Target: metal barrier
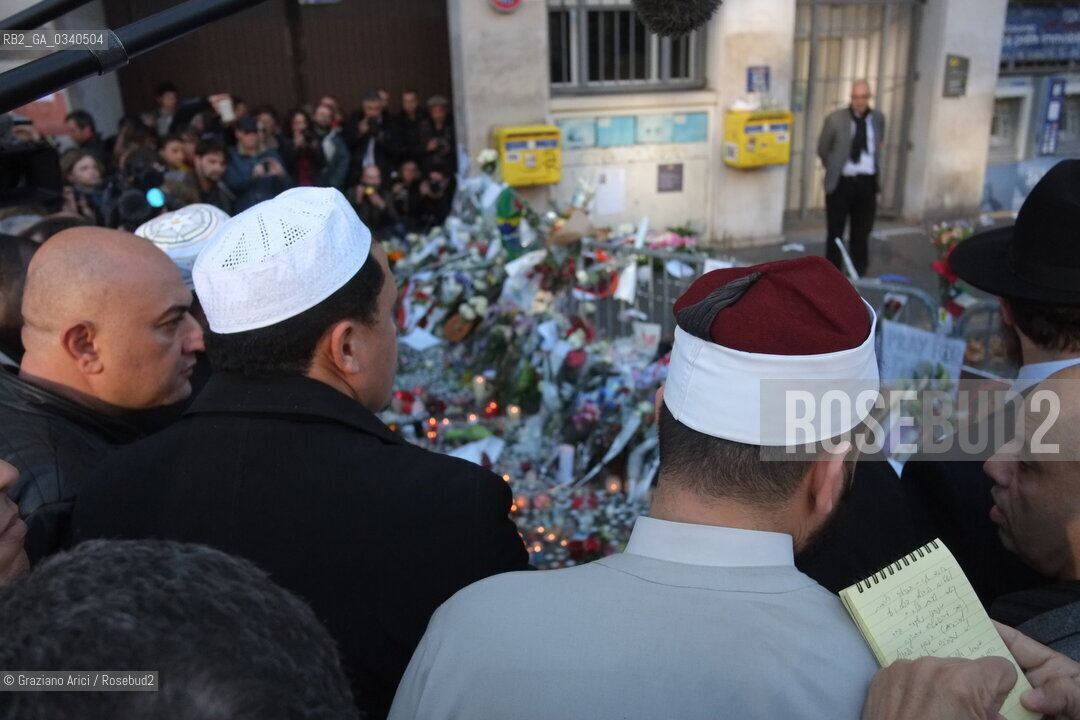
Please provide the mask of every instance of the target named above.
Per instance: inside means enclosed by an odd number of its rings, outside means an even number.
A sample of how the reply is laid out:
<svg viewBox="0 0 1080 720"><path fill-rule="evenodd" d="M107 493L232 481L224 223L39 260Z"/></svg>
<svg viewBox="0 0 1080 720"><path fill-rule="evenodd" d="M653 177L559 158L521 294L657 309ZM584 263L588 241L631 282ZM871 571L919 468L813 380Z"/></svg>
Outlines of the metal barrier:
<svg viewBox="0 0 1080 720"><path fill-rule="evenodd" d="M637 249L632 246L588 243L587 247L601 250L613 257L617 266L624 267L632 258L637 264L635 299L632 304L610 296L586 300L578 300L579 307L594 325L601 337L616 338L633 334L632 323L637 320L658 323L662 326L661 337L669 339L674 337L675 322L672 310L675 302L698 276L703 273L707 258L704 254L663 250ZM685 277L677 277L666 270L669 262L681 263L691 268Z"/></svg>
<svg viewBox="0 0 1080 720"><path fill-rule="evenodd" d="M1020 365L1019 350L1015 335L1007 330L1003 324L999 301L984 298L968 306L955 324L952 335L967 340L968 349L965 358L964 370L985 377L1009 378L1016 377Z"/></svg>
<svg viewBox="0 0 1080 720"><path fill-rule="evenodd" d="M914 285L902 283L886 282L870 278L864 278L851 282L856 290L875 310L879 319L886 319L931 331L938 330L938 313L939 303L930 293Z"/></svg>
<svg viewBox="0 0 1080 720"><path fill-rule="evenodd" d="M675 301L703 271L707 257L700 253L663 250L636 249L632 246L588 243L589 248L602 249L622 269L632 257L637 263L636 292L633 304L611 297L577 300L578 311L589 319L602 337L615 338L631 335L633 321L640 320L661 324L663 337L669 340L673 337L675 324L672 308ZM965 339L967 346L963 368L968 373L985 377L1000 378L1015 378L1020 362L1015 337L1003 325L997 300L987 299L970 304L949 330L949 336ZM933 332L939 331L939 301L933 294L915 285L862 278L852 283L861 296L874 308L880 319L886 319ZM666 271L670 261L681 262L693 270L684 277L678 277Z"/></svg>
<svg viewBox="0 0 1080 720"><path fill-rule="evenodd" d="M601 336L614 338L631 334L634 320L645 319L662 325L662 337L670 338L674 335L675 322L672 310L675 301L703 271L707 258L704 254L663 250L637 249L628 245L612 246L593 243L590 247L603 250L614 258L616 263L622 268L631 256L638 260L636 297L632 304L610 297L588 300L594 308L588 314ZM938 304L935 298L917 286L869 279L861 279L853 282L855 288L877 312L877 316L935 332L938 327ZM669 262L682 263L693 270L686 277L677 277L666 270Z"/></svg>

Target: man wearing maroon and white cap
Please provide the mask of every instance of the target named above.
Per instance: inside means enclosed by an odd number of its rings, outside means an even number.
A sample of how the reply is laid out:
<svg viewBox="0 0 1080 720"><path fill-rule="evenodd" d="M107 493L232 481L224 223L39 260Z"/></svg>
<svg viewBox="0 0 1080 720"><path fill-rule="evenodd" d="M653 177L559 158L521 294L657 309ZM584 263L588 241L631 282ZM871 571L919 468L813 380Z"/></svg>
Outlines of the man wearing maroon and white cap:
<svg viewBox="0 0 1080 720"><path fill-rule="evenodd" d="M859 718L876 662L837 598L795 568L792 560L824 527L843 494L853 456L847 436L862 426L870 407L856 398L876 396L878 379L874 343L875 314L833 266L822 258L810 257L743 268L718 270L699 278L675 305L677 328L666 387L658 398L661 459L660 476L650 516L639 518L625 551L581 567L540 573L510 573L482 580L457 593L436 612L398 689L390 718L660 718ZM812 394L818 385L850 399L849 412L820 411L789 419L784 395L789 389ZM794 440L812 445L811 454L785 455Z"/></svg>

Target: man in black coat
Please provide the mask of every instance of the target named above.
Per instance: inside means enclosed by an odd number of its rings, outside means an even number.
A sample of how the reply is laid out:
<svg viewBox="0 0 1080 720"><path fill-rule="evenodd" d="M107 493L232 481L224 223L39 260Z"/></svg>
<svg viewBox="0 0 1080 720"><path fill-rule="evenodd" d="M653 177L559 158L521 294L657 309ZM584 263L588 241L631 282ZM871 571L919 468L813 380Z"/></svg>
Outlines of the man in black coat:
<svg viewBox="0 0 1080 720"><path fill-rule="evenodd" d="M986 231L964 241L948 256L952 271L967 283L1000 297L1003 321L1017 332L1023 363L1011 389L1022 396L1051 375L1080 362L1080 248L1075 241L1077 224L1080 220L1080 160L1064 160L1052 168L1032 190L1019 211L1015 225ZM999 528L989 518L993 502L990 492L995 485L978 460L963 462L924 462L907 464L902 478L914 496L921 498L941 538L949 545L984 603L990 606L997 597L1048 582L1004 549L999 536Z"/></svg>
<svg viewBox="0 0 1080 720"><path fill-rule="evenodd" d="M118 231L93 227L76 227L58 233L44 243L29 262L22 305L24 354L20 368L0 368L0 458L16 466L21 476L11 493L29 527L26 546L32 562L65 547L75 497L98 464L112 448L131 442L150 429L150 413L162 412L158 420L166 423L171 408L189 397L196 352L203 350L202 330L189 311L193 298L171 259L148 240Z"/></svg>
<svg viewBox="0 0 1080 720"><path fill-rule="evenodd" d="M981 453L955 451L947 456L923 454L906 463L899 481L881 464L860 465L856 468L852 493L837 524L837 530L804 566L805 572L834 590L855 581L851 558L856 558L865 575L895 560L902 552L897 545L909 544L908 551L932 539L941 538L954 554L991 616L1006 622L1019 622L1007 602L996 608L994 600L1007 594L1026 591L1049 581L1006 549L1001 542L999 526L990 519L995 482L984 470L983 464L996 450L989 442ZM1015 225L986 231L964 241L949 255L950 268L965 281L1000 297L1003 321L1018 333L1024 363L1010 389L1021 397L1048 376L1080 362L1080 246L1075 241L1075 227L1080 221L1080 160L1064 160L1053 168L1034 188L1021 209ZM999 425L1011 429L1015 402L1002 410L1007 420ZM997 427L998 421L987 421L987 427Z"/></svg>
<svg viewBox="0 0 1080 720"><path fill-rule="evenodd" d="M389 402L396 363L395 286L384 254L340 192L327 188L297 188L232 219L201 253L194 270L195 286L209 323L208 352L217 372L179 423L115 454L76 505L75 537L163 538L204 543L257 562L280 584L308 600L337 641L359 705L369 718L385 717L400 678L434 610L460 588L492 574L528 568L527 552L508 513L512 498L507 483L477 465L410 446L374 416Z"/></svg>

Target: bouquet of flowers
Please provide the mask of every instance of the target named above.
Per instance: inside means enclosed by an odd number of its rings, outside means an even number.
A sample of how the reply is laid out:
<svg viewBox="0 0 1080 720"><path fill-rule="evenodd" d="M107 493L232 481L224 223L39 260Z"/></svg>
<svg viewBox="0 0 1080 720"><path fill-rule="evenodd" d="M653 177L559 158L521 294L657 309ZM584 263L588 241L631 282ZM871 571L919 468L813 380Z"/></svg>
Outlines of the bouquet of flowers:
<svg viewBox="0 0 1080 720"><path fill-rule="evenodd" d="M952 272L949 262L949 256L958 244L973 234L973 229L970 224L963 222L948 222L933 225L930 232L930 239L938 253L938 259L932 263L932 267L939 275L939 291L942 307L953 317L958 317L964 312L964 305L958 301L966 294L959 284L960 278Z"/></svg>

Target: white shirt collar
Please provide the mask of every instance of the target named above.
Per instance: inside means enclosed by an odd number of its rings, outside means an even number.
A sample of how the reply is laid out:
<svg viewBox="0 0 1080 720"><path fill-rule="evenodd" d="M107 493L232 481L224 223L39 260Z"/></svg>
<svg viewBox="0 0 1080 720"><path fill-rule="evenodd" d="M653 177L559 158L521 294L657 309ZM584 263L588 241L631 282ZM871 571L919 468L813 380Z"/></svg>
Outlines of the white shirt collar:
<svg viewBox="0 0 1080 720"><path fill-rule="evenodd" d="M626 547L625 553L666 561L694 565L720 567L772 566L794 566L793 539L788 534L725 527L674 522L644 516L638 518Z"/></svg>
<svg viewBox="0 0 1080 720"><path fill-rule="evenodd" d="M1055 373L1068 367L1080 363L1080 358L1071 358L1063 360L1035 363L1021 366L1017 376L1012 385L1011 390L1015 392L1022 392L1048 378Z"/></svg>

